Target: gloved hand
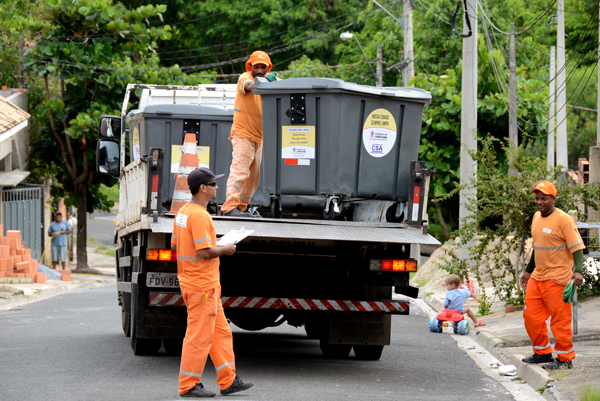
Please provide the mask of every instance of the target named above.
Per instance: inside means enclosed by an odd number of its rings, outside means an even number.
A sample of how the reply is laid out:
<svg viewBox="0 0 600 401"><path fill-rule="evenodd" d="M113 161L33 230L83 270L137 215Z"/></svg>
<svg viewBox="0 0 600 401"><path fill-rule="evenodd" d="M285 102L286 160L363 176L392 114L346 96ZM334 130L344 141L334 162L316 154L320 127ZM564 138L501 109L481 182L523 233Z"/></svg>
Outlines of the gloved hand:
<svg viewBox="0 0 600 401"><path fill-rule="evenodd" d="M269 73L271 74L267 74L265 77L268 81L273 82L277 80L277 77L275 73Z"/></svg>

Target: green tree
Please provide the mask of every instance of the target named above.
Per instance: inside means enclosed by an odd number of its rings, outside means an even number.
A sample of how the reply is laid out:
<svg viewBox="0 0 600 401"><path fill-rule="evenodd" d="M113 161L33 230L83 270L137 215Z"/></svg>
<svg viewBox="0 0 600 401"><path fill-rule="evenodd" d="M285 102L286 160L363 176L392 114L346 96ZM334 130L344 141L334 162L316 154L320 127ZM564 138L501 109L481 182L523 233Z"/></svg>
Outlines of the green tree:
<svg viewBox="0 0 600 401"><path fill-rule="evenodd" d="M190 80L176 67L161 69L155 50L158 40L168 40L171 36L169 27L149 27L149 19L160 18L166 7L149 5L130 10L111 0L49 0L15 25L14 29L25 28L37 43L32 53L26 57L25 64L29 71L44 79L47 99L37 110L41 128L32 141L32 159L38 176L55 177L56 186L52 187L52 195L66 197L66 203L76 205L78 214L77 269L87 269L86 238L86 212L113 206L98 190L102 180L94 174L95 145L98 120L102 114L119 114L126 84L134 82L162 83L166 82L185 83ZM57 83L58 91L53 91L53 82Z"/></svg>

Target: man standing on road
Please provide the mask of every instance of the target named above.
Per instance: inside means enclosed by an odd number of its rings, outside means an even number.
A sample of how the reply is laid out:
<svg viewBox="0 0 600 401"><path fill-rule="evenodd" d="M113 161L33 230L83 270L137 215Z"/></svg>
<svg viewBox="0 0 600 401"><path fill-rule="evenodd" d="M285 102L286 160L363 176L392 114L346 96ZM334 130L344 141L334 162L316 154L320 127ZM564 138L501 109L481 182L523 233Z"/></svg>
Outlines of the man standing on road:
<svg viewBox="0 0 600 401"><path fill-rule="evenodd" d="M524 318L526 330L533 344L534 354L522 360L527 363L541 363L550 362L543 367L548 370L563 368L572 368L572 361L575 357L572 339L572 315L571 304L563 302L563 291L572 279L575 285L581 285L583 281L583 250L585 246L573 220L568 214L554 207L557 191L552 182L542 181L532 191L535 195L535 200L538 211L534 216L532 223L533 253L526 271L521 278L521 286L526 289ZM553 350L549 340L546 321L551 316L551 329L556 339L555 349L558 359L553 359L552 354Z"/></svg>
<svg viewBox="0 0 600 401"><path fill-rule="evenodd" d="M71 233L71 230L68 224L62 220L62 214L60 211L55 214L55 220L51 223L47 234L52 237L51 252L53 269L55 269L59 258L61 262L63 270L66 269L67 247L67 235Z"/></svg>
<svg viewBox="0 0 600 401"><path fill-rule="evenodd" d="M232 255L236 249L236 245L217 246L214 222L206 209L209 201L215 199L218 188L215 180L224 175L216 175L207 168L197 168L188 175L188 185L192 195L192 200L180 208L175 218L171 243L172 252L177 252L178 277L183 298L187 307L187 328L183 345L179 377L179 393L181 397L212 397L216 394L205 389L201 383L202 373L209 354L219 375L217 381L222 395L228 395L245 390L253 386L253 382L243 383L236 374L232 332L225 317L221 301L221 292L219 268L219 257L223 255Z"/></svg>
<svg viewBox="0 0 600 401"><path fill-rule="evenodd" d="M262 118L262 100L260 95L253 95L256 77L263 77L272 82L278 79L275 73L268 74L272 67L270 57L264 51L254 51L246 64L247 72L243 73L238 80L234 108L234 115L230 138L233 148L233 158L227 183L226 192L226 200L221 209L224 216L236 216L253 217L246 209L252 197L258 186L260 175L260 167L262 159L262 143L263 139Z"/></svg>

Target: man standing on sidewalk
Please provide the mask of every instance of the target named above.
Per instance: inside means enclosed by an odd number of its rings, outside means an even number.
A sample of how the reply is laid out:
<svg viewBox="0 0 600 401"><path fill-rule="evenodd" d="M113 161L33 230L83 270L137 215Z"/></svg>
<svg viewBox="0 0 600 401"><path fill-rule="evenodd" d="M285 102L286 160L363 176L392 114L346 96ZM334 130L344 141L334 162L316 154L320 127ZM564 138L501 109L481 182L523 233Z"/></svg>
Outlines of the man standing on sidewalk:
<svg viewBox="0 0 600 401"><path fill-rule="evenodd" d="M542 181L532 191L535 195L535 200L538 211L534 216L532 223L533 253L526 271L521 278L521 286L526 289L524 319L527 332L533 344L533 355L522 360L526 363L549 363L543 366L548 370L563 368L571 368L575 354L572 339L572 315L571 304L563 302L563 291L572 279L575 285L581 285L583 281L583 250L585 246L573 220L568 214L554 207L557 191L552 182ZM551 316L551 328L556 340L555 348L557 359L553 359L552 354L553 350L549 340L546 321Z"/></svg>
<svg viewBox="0 0 600 401"><path fill-rule="evenodd" d="M62 220L62 214L60 211L55 214L55 220L50 225L48 232L49 236L52 237L51 252L53 269L55 269L59 258L61 262L63 270L66 269L67 247L67 235L71 233L71 230L68 224Z"/></svg>
<svg viewBox="0 0 600 401"><path fill-rule="evenodd" d="M201 383L202 374L208 355L212 359L218 375L217 381L222 395L228 395L245 390L253 386L253 382L243 383L236 374L232 332L225 317L221 301L221 292L219 268L219 257L223 255L232 255L236 249L236 245L217 246L216 233L214 223L206 208L209 201L215 199L218 188L216 180L224 175L216 175L207 168L197 168L188 175L188 185L192 195L192 200L180 208L175 218L170 249L177 254L178 277L181 291L188 312L187 327L183 345L179 377L179 393L181 397L212 397L216 394L205 389Z"/></svg>
<svg viewBox="0 0 600 401"><path fill-rule="evenodd" d="M243 73L238 80L234 108L234 116L230 139L233 147L232 162L226 188L226 200L221 209L224 216L236 216L253 217L246 209L252 197L258 186L260 175L260 167L262 159L262 143L263 139L262 116L262 96L253 94L254 87L256 77L263 77L272 82L278 79L275 73L268 74L272 67L271 59L264 51L254 51L246 64L247 72Z"/></svg>

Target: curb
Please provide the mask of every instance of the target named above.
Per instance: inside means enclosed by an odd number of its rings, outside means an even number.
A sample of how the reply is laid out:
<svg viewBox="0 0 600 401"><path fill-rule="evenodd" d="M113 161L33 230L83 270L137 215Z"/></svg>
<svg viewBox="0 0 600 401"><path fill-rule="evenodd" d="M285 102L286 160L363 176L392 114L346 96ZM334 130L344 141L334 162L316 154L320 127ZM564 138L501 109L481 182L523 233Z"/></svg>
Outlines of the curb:
<svg viewBox="0 0 600 401"><path fill-rule="evenodd" d="M545 386L545 390L542 396L549 401L558 401L553 395L553 389L548 385L553 381L546 371L540 366L533 364L527 364L521 361L524 356L516 354L506 354L502 351L507 348L505 341L497 337L490 332L471 329L468 334L472 338L495 357L499 360L504 361L517 367L517 373L529 386L535 390ZM438 312L442 309L443 305L440 300L432 297L424 297L423 300L434 310Z"/></svg>
<svg viewBox="0 0 600 401"><path fill-rule="evenodd" d="M2 298L6 299L8 301L0 304L0 310L7 309L27 303L49 298L63 293L91 288L96 288L115 284L117 279L113 276L100 276L96 277L84 276L75 274L74 277L75 281L70 284L63 284L57 285L47 288L37 289L32 287L31 290L37 290L37 293L26 295L24 290L17 288L11 288L12 292L10 296L0 297L0 303Z"/></svg>

